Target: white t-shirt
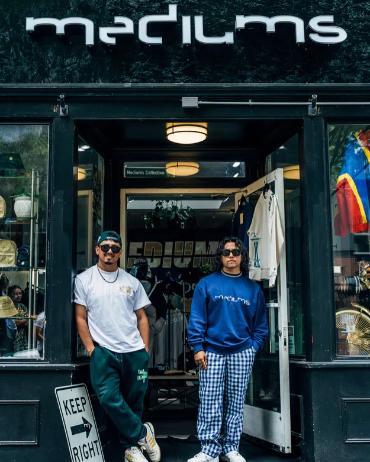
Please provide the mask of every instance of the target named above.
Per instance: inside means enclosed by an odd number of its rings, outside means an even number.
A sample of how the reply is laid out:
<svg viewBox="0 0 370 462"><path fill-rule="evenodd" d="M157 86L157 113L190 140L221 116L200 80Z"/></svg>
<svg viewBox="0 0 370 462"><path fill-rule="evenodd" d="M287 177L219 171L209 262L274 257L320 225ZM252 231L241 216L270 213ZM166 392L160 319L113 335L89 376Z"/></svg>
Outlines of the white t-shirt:
<svg viewBox="0 0 370 462"><path fill-rule="evenodd" d="M136 278L119 268L117 278L117 272L106 272L100 269L96 265L76 276L74 302L86 307L89 330L93 340L101 346L105 347L114 352L125 353L139 350L145 347L137 326L137 318L135 311L151 304L141 283Z"/></svg>
<svg viewBox="0 0 370 462"><path fill-rule="evenodd" d="M258 200L255 208L251 225L248 231L249 239L249 278L255 280L260 280L265 279L269 280L269 287L273 287L277 276L277 271L284 242L284 233L281 221L276 195L270 190L261 194Z"/></svg>

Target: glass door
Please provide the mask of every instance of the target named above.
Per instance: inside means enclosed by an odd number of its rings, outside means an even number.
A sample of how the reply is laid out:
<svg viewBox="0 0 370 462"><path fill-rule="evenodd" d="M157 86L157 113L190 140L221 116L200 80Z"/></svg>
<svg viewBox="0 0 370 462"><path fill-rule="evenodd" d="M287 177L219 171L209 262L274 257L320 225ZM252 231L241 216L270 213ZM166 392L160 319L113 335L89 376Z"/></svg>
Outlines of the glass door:
<svg viewBox="0 0 370 462"><path fill-rule="evenodd" d="M281 251L278 275L274 287L268 288L268 281L261 281L268 311L269 336L262 351L257 354L252 376L246 398L243 430L246 434L273 444L282 453L291 453L290 389L289 384L289 341L287 273L285 243ZM282 228L285 237L284 188L284 169L278 168L266 176L249 185L244 191L236 194L235 199L237 204L243 194L253 209L266 186L276 194Z"/></svg>

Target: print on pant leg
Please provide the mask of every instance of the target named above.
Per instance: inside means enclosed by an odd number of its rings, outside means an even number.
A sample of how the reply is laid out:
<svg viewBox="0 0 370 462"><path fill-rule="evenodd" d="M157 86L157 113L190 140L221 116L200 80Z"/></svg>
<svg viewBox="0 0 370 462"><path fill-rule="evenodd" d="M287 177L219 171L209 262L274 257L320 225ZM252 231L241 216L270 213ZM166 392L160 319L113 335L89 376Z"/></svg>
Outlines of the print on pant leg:
<svg viewBox="0 0 370 462"><path fill-rule="evenodd" d="M123 354L123 359L121 371L122 390L125 398L132 411L136 414L139 419L141 419L143 411L145 394L146 394L148 383L148 361L149 355L144 349L137 351ZM141 434L145 433L144 427L142 429Z"/></svg>
<svg viewBox="0 0 370 462"><path fill-rule="evenodd" d="M207 370L200 369L199 376L199 390L200 404L198 413L197 430L199 439L201 443L202 452L214 457L219 455L221 451L220 436L222 418L225 366L225 356L207 352Z"/></svg>
<svg viewBox="0 0 370 462"><path fill-rule="evenodd" d="M222 450L224 454L234 450L238 450L242 431L245 397L255 356L255 352L250 348L239 353L227 356L226 361L225 394L225 405L223 419L223 424L224 432L222 444Z"/></svg>

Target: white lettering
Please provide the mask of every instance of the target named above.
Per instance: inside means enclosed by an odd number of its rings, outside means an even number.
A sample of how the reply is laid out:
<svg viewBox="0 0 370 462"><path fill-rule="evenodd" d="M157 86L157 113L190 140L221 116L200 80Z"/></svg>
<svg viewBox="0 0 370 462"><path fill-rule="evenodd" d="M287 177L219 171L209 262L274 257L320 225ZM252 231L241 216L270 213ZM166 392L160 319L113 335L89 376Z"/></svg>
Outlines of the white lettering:
<svg viewBox="0 0 370 462"><path fill-rule="evenodd" d="M141 41L148 44L162 44L163 42L162 37L150 37L147 30L149 23L158 22L177 22L177 5L169 5L169 11L168 15L153 15L145 16L139 20L139 29L138 34Z"/></svg>
<svg viewBox="0 0 370 462"><path fill-rule="evenodd" d="M183 16L182 19L182 42L185 46L192 43L192 37L191 20L191 16Z"/></svg>
<svg viewBox="0 0 370 462"><path fill-rule="evenodd" d="M116 45L116 37L112 37L109 35L116 34L114 35L121 34L134 34L134 25L132 20L126 17L118 16L114 18L114 24L122 24L124 27L99 27L99 37L101 41L107 44Z"/></svg>
<svg viewBox="0 0 370 462"><path fill-rule="evenodd" d="M284 15L271 17L271 18L264 16L244 16L236 15L236 21L235 26L237 30L244 29L246 24L257 23L261 23L266 25L266 31L269 33L274 33L276 28L276 23L291 23L295 25L295 29L296 43L305 43L304 26L304 21L297 17Z"/></svg>
<svg viewBox="0 0 370 462"><path fill-rule="evenodd" d="M65 18L60 20L53 18L40 18L26 17L26 31L31 32L35 31L35 27L42 26L55 26L57 35L65 35L65 27L69 25L81 25L85 27L85 41L86 45L94 45L94 24L91 20L84 18L79 17L75 17Z"/></svg>
<svg viewBox="0 0 370 462"><path fill-rule="evenodd" d="M328 44L333 44L340 43L346 40L347 34L345 30L340 27L336 26L323 25L322 23L334 23L334 18L331 14L326 16L319 16L312 18L309 22L309 27L317 33L310 33L309 36L311 40L317 43ZM323 36L319 34L335 34L328 36Z"/></svg>
<svg viewBox="0 0 370 462"><path fill-rule="evenodd" d="M246 28L247 24L264 24L267 33L275 33L277 24L293 24L296 43L305 43L305 24L301 18L289 15L281 15L270 17L259 15L235 15L235 30L239 31ZM72 17L60 19L47 17L42 18L26 17L26 30L31 33L37 28L44 26L54 26L58 35L66 35L66 26L75 25L85 27L85 45L94 45L94 24L90 19L79 17ZM342 28L334 25L334 16L330 15L315 16L309 21L308 25L313 32L309 34L309 38L314 42L322 44L334 44L344 42L347 38L347 32ZM178 23L177 4L169 4L168 9L168 14L143 16L138 22L138 37L141 42L151 45L163 45L163 37L149 35L148 29L151 23ZM111 45L116 45L116 35L134 35L134 24L132 19L122 16L114 16L114 22L115 26L99 28L99 38L101 42ZM209 45L233 44L235 40L235 35L233 31L226 32L220 36L206 36L204 32L204 17L197 14L194 18L194 37L197 42ZM188 45L192 43L193 37L192 16L183 15L179 24L182 29L182 45Z"/></svg>
<svg viewBox="0 0 370 462"><path fill-rule="evenodd" d="M194 19L195 38L198 42L206 44L234 44L234 36L233 32L226 32L223 36L219 37L208 37L204 35L204 31L203 16L195 16Z"/></svg>

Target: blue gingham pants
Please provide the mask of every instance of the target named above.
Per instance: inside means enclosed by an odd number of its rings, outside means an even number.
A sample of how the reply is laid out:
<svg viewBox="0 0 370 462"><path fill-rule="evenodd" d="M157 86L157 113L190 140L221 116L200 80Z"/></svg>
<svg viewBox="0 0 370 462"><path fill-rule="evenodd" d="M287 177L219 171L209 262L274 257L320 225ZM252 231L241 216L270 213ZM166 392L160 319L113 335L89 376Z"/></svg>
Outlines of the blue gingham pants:
<svg viewBox="0 0 370 462"><path fill-rule="evenodd" d="M238 451L243 424L244 401L255 356L255 351L250 348L238 353L223 355L207 352L207 369L201 369L199 373L199 392L200 402L197 425L197 430L202 452L212 457L227 453L234 450Z"/></svg>

